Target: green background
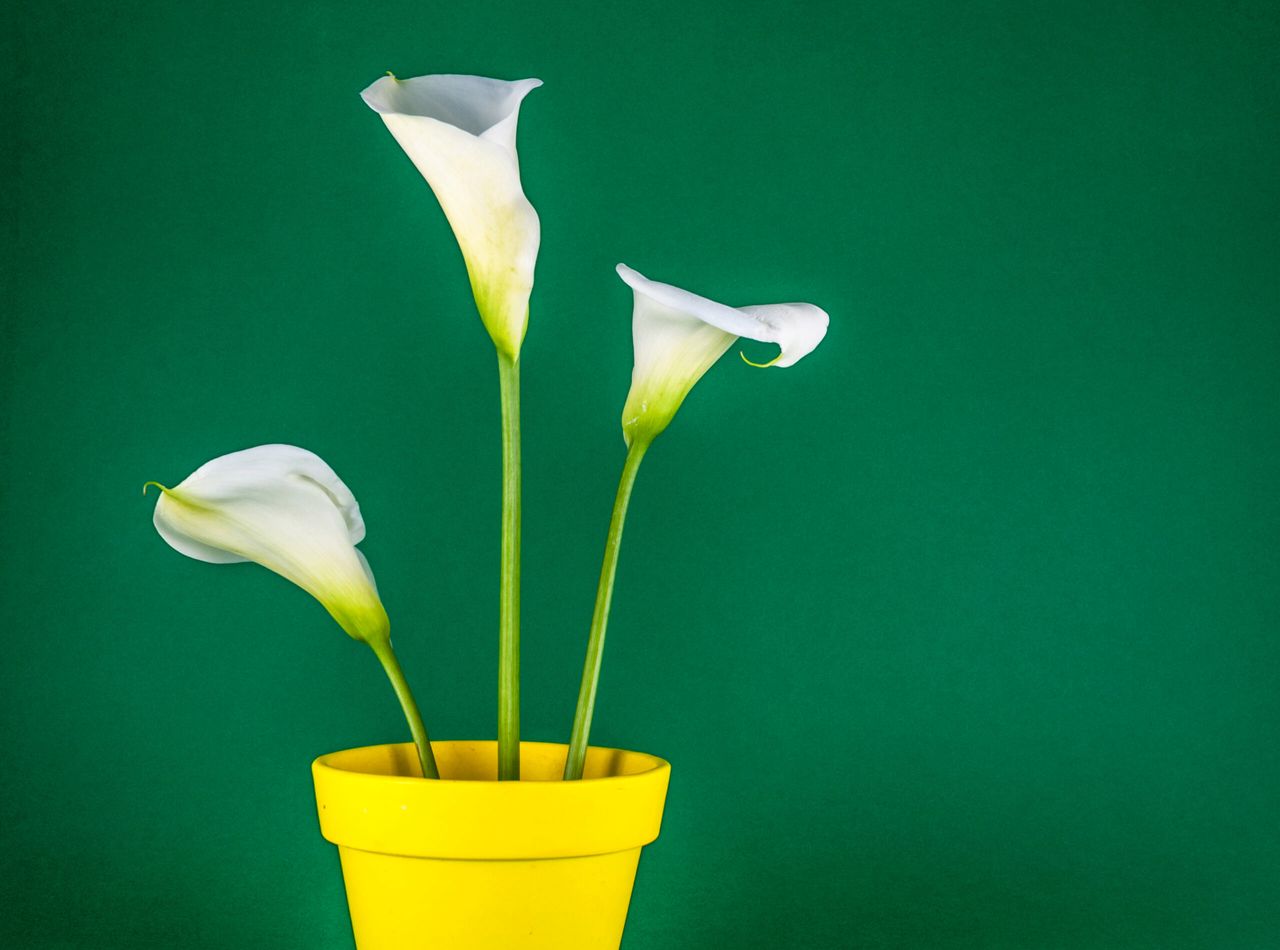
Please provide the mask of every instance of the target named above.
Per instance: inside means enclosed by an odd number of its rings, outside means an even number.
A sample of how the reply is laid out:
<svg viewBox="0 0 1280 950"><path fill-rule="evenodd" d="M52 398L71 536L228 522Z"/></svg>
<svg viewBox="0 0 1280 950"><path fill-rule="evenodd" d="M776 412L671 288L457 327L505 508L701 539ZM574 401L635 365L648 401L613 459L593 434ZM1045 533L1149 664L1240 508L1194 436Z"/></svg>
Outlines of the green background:
<svg viewBox="0 0 1280 950"><path fill-rule="evenodd" d="M642 861L625 948L1274 948L1280 928L1280 531L1280 149L1277 9L1269 3L388 3L11 4L5 25L3 440L0 560L3 582L0 946L41 948L343 948L351 945L335 851L317 832L308 763L319 752L404 737L402 717L376 663L300 591L253 565L216 568L177 556L153 533L143 480L176 482L209 457L267 441L292 441L322 454L357 492L370 528L367 543L406 666L438 738L493 735L499 446L496 371L451 235L430 192L357 92L386 70L542 77L521 114L522 177L545 229L523 368L525 386L524 717L526 738L566 738L612 492L623 455L618 420L630 373L630 299L615 262L734 304L809 299L832 314L827 342L794 370L753 371L731 355L706 376L647 458L631 510L594 740L663 754L675 766L663 835Z"/></svg>

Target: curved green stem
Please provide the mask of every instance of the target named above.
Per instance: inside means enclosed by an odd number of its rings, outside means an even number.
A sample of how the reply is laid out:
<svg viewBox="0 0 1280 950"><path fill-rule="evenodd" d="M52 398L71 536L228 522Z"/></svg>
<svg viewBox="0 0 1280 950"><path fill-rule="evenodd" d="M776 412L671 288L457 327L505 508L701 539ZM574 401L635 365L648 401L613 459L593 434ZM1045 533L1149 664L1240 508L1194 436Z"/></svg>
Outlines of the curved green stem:
<svg viewBox="0 0 1280 950"><path fill-rule="evenodd" d="M498 757L498 780L517 780L520 776L520 592L521 470L520 447L519 363L499 350L498 357L502 416L503 490L499 609Z"/></svg>
<svg viewBox="0 0 1280 950"><path fill-rule="evenodd" d="M582 778L596 697L616 569L629 501L641 461L649 445L648 441L634 441L630 447L622 471L609 527L589 637L587 651L564 773L564 780L576 780Z"/></svg>
<svg viewBox="0 0 1280 950"><path fill-rule="evenodd" d="M392 685L403 710L416 746L422 771L424 777L435 779L440 777L428 735L416 703L391 645L388 641L385 645L370 645L383 667Z"/></svg>

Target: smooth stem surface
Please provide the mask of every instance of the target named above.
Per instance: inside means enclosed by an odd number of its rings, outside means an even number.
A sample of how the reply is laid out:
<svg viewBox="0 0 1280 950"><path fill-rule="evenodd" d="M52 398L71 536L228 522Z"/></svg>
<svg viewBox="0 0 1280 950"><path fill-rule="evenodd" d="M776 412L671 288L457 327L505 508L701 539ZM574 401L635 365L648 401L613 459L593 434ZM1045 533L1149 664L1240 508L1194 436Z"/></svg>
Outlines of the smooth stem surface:
<svg viewBox="0 0 1280 950"><path fill-rule="evenodd" d="M419 759L424 777L438 780L439 774L428 735L415 700L392 648L389 642L384 645L371 646L382 665L392 685L403 710L418 752Z"/></svg>
<svg viewBox="0 0 1280 950"><path fill-rule="evenodd" d="M499 351L498 357L502 415L503 489L499 613L498 754L498 780L518 780L520 775L520 586L521 476L519 386L519 363Z"/></svg>
<svg viewBox="0 0 1280 950"><path fill-rule="evenodd" d="M648 442L637 441L632 443L623 466L608 532L601 572L589 636L587 651L564 774L564 780L576 780L582 777L596 697L619 552L630 498L640 464L648 447Z"/></svg>

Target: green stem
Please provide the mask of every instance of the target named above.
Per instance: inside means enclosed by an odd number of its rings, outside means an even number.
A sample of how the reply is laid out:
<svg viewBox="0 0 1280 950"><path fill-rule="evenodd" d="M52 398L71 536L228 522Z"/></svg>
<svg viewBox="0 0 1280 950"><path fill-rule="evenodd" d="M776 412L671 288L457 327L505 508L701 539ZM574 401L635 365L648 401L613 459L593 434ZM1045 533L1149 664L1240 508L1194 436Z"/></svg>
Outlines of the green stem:
<svg viewBox="0 0 1280 950"><path fill-rule="evenodd" d="M427 778L436 779L440 777L428 735L416 703L391 645L388 641L385 645L370 645L383 667L393 687L404 713L417 749L423 776Z"/></svg>
<svg viewBox="0 0 1280 950"><path fill-rule="evenodd" d="M630 498L640 464L649 445L648 441L634 441L630 447L622 471L609 527L595 605L590 630L587 651L564 773L564 780L576 780L582 778L596 698L616 570L624 526Z"/></svg>
<svg viewBox="0 0 1280 950"><path fill-rule="evenodd" d="M499 609L498 757L498 780L518 780L520 776L520 591L521 471L520 448L519 363L500 351L498 355L502 418L503 490Z"/></svg>

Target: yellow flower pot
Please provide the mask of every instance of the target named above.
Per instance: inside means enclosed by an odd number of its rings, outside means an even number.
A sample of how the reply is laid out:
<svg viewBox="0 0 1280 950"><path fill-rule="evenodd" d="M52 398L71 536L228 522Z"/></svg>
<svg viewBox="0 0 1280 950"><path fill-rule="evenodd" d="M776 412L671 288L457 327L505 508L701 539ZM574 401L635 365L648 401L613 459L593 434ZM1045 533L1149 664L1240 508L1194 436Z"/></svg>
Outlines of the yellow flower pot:
<svg viewBox="0 0 1280 950"><path fill-rule="evenodd" d="M592 747L588 753L583 781L561 782L567 747L557 743L521 743L521 782L496 782L496 742L449 741L432 743L442 779L423 780L412 743L371 746L324 755L314 760L313 771L321 831L339 850L356 945L361 950L535 950L616 950L620 943L641 848L659 834L670 768L666 761L643 753Z"/></svg>

